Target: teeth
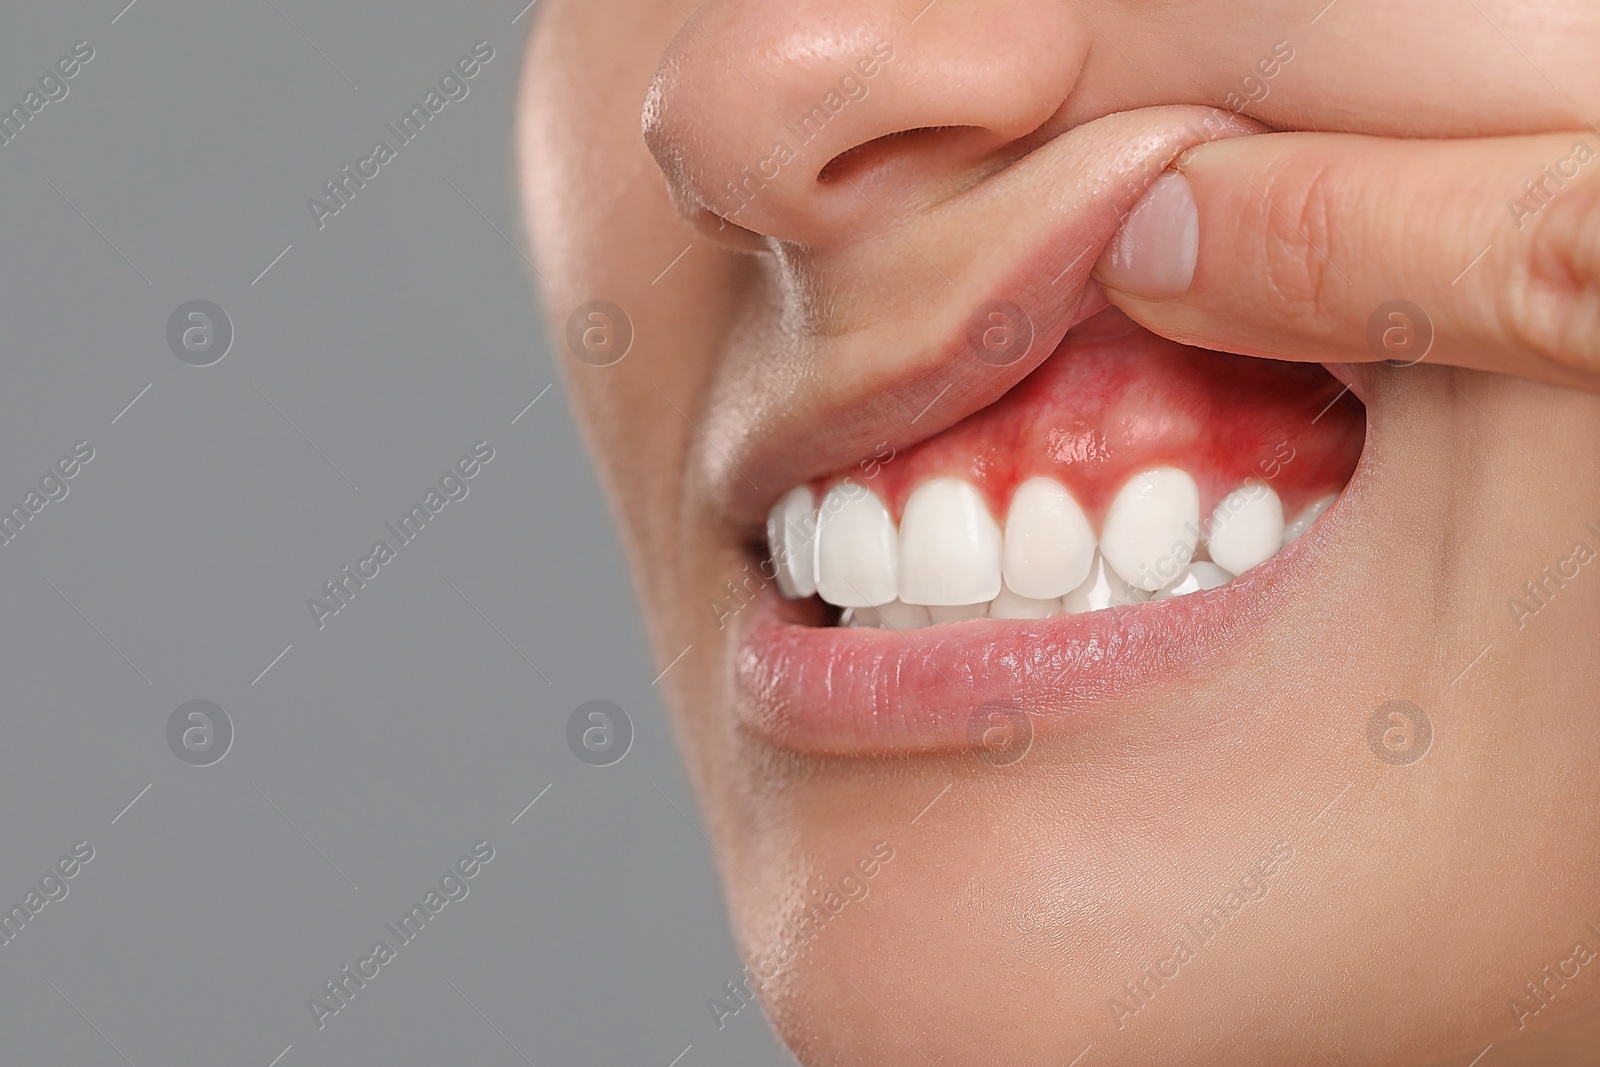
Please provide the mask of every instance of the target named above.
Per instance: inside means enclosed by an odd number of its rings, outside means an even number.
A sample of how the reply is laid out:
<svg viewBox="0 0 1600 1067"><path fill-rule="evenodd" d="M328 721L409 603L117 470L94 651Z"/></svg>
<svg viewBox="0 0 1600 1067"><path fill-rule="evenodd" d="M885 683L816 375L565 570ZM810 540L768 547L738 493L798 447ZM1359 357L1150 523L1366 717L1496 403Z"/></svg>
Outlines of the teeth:
<svg viewBox="0 0 1600 1067"><path fill-rule="evenodd" d="M848 608L841 614L840 626L858 628L912 629L931 625L928 609L914 605L908 605L896 600L877 607Z"/></svg>
<svg viewBox="0 0 1600 1067"><path fill-rule="evenodd" d="M931 625L929 609L918 605L907 604L899 600L894 600L874 610L878 613L880 626L891 629L911 629Z"/></svg>
<svg viewBox="0 0 1600 1067"><path fill-rule="evenodd" d="M809 597L816 592L813 541L815 531L815 501L809 488L802 486L789 491L772 509L767 520L768 547L781 593L790 600Z"/></svg>
<svg viewBox="0 0 1600 1067"><path fill-rule="evenodd" d="M1192 559L1198 539L1199 499L1196 483L1186 472L1168 466L1146 471L1128 481L1117 494L1106 517L1100 548L1104 560L1130 585L1151 593L1177 578Z"/></svg>
<svg viewBox="0 0 1600 1067"><path fill-rule="evenodd" d="M1004 537L1003 570L1006 587L1026 598L1055 599L1080 586L1087 576L1096 550L1096 541L1086 516L1068 490L1056 480L1038 476L1022 484L1014 494L1008 512ZM1037 619L1041 615L1002 616Z"/></svg>
<svg viewBox="0 0 1600 1067"><path fill-rule="evenodd" d="M1201 561L1191 563L1180 578L1154 594L1152 599L1159 600L1182 596L1191 593L1218 587L1232 580L1234 575L1213 563Z"/></svg>
<svg viewBox="0 0 1600 1067"><path fill-rule="evenodd" d="M1089 576L1082 585L1062 598L1063 611L1067 614L1075 614L1117 606L1139 603L1150 599L1150 593L1133 587L1126 583L1101 555L1097 554L1091 565Z"/></svg>
<svg viewBox="0 0 1600 1067"><path fill-rule="evenodd" d="M859 483L845 481L829 490L822 501L815 543L816 590L827 602L843 607L876 607L896 599L900 541L889 513L879 498Z"/></svg>
<svg viewBox="0 0 1600 1067"><path fill-rule="evenodd" d="M1281 499L1269 486L1256 482L1238 488L1221 501L1212 515L1207 543L1210 556L1215 563L1232 574L1240 574L1272 557L1283 546L1285 529Z"/></svg>
<svg viewBox="0 0 1600 1067"><path fill-rule="evenodd" d="M981 605L997 596L1001 585L1002 534L977 489L965 480L949 477L933 479L920 485L907 500L901 522L899 582L899 598L908 603L935 606Z"/></svg>
<svg viewBox="0 0 1600 1067"><path fill-rule="evenodd" d="M989 603L979 603L959 605L931 606L927 608L933 624L951 623L981 618L988 614Z"/></svg>
<svg viewBox="0 0 1600 1067"><path fill-rule="evenodd" d="M878 628L881 623L881 616L877 608L864 607L862 608L845 608L841 614L839 625L845 628Z"/></svg>
<svg viewBox="0 0 1600 1067"><path fill-rule="evenodd" d="M1007 583L989 606L989 616L998 619L1042 619L1062 614L1060 597L1038 599L1015 593ZM1007 533L1009 538L1010 530L1009 523Z"/></svg>
<svg viewBox="0 0 1600 1067"><path fill-rule="evenodd" d="M1285 545L1297 539L1337 499L1337 494L1330 494L1319 499L1304 509L1286 526L1283 539Z"/></svg>
<svg viewBox="0 0 1600 1067"><path fill-rule="evenodd" d="M1221 586L1270 558L1284 545L1298 538L1338 497L1334 493L1314 501L1286 524L1280 497L1262 482L1247 482L1222 499L1209 518L1207 538L1200 542L1199 493L1193 477L1174 467L1158 467L1143 472L1122 486L1108 508L1098 546L1087 516L1067 488L1055 479L1035 476L1018 487L1010 503L1003 535L974 484L957 477L937 477L918 486L909 496L898 529L882 500L858 481L845 480L829 489L817 508L812 490L801 485L775 503L767 519L768 544L779 588L791 600L815 595L845 610L839 620L844 627L906 629L981 618L1033 620L1177 597Z"/></svg>

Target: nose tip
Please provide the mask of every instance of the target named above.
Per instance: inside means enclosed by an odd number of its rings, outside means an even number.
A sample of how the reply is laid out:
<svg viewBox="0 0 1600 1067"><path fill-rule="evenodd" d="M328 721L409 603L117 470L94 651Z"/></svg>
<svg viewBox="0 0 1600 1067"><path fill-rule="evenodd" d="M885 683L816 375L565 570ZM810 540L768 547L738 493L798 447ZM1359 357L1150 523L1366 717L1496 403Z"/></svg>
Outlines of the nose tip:
<svg viewBox="0 0 1600 1067"><path fill-rule="evenodd" d="M819 0L781 5L761 0L712 0L678 33L657 70L642 117L645 138L682 210L702 223L726 220L749 232L809 244L831 244L876 227L918 204L933 202L993 171L1057 112L1077 81L1092 34L1057 0L1008 0L1004 5L938 0L911 19L886 0Z"/></svg>

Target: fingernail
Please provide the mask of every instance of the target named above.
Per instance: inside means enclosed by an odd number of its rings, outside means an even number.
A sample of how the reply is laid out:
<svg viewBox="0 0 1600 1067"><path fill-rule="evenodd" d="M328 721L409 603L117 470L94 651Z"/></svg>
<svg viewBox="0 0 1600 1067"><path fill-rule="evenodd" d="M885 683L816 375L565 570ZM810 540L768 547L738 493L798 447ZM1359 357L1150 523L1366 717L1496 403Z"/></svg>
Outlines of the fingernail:
<svg viewBox="0 0 1600 1067"><path fill-rule="evenodd" d="M1192 281L1198 254L1199 225L1197 207L1191 184L1180 172L1168 171L1156 180L1126 218L1122 226L1103 253L1096 270L1098 278L1109 287L1145 300L1162 301L1183 296Z"/></svg>

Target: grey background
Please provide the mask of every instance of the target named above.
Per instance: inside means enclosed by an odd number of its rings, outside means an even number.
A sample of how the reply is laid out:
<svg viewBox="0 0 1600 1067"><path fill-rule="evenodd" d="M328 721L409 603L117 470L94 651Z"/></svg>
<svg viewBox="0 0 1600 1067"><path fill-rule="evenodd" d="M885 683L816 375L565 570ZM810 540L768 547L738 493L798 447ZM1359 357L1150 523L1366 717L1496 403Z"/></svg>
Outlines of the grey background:
<svg viewBox="0 0 1600 1067"><path fill-rule="evenodd" d="M11 506L81 439L96 456L0 553L5 704L0 759L0 902L9 909L79 840L90 841L96 857L0 953L0 1060L8 1064L256 1065L433 1063L706 1065L789 1063L752 1009L718 1032L705 1002L740 972L695 810L665 721L611 525L576 436L537 320L520 235L510 131L528 13L519 0L373 2L70 0L0 13L0 102L12 106L80 39L96 55L0 154L0 324L0 504ZM464 900L450 904L320 1031L307 1004L480 839L496 849ZM496 49L485 70L319 232L306 204L481 39ZM353 564L480 439L496 458L320 632L305 603L345 564ZM634 721L633 750L611 768L585 766L565 743L571 710L596 697L616 701ZM230 354L209 368L180 363L164 340L168 314L192 298L219 303L236 330ZM234 723L232 750L208 768L184 764L166 745L167 718L190 699L215 700Z"/></svg>

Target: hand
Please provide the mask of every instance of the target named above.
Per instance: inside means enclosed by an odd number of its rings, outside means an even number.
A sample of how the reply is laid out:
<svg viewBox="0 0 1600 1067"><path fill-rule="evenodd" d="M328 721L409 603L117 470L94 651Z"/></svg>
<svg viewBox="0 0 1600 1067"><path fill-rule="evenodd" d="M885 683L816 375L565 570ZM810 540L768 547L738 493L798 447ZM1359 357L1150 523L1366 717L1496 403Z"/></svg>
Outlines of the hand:
<svg viewBox="0 0 1600 1067"><path fill-rule="evenodd" d="M1151 331L1192 345L1265 357L1330 363L1422 359L1600 391L1600 136L1586 132L1454 141L1396 140L1342 134L1282 133L1228 139L1195 147L1152 185L1103 256L1095 272L1110 301Z"/></svg>

